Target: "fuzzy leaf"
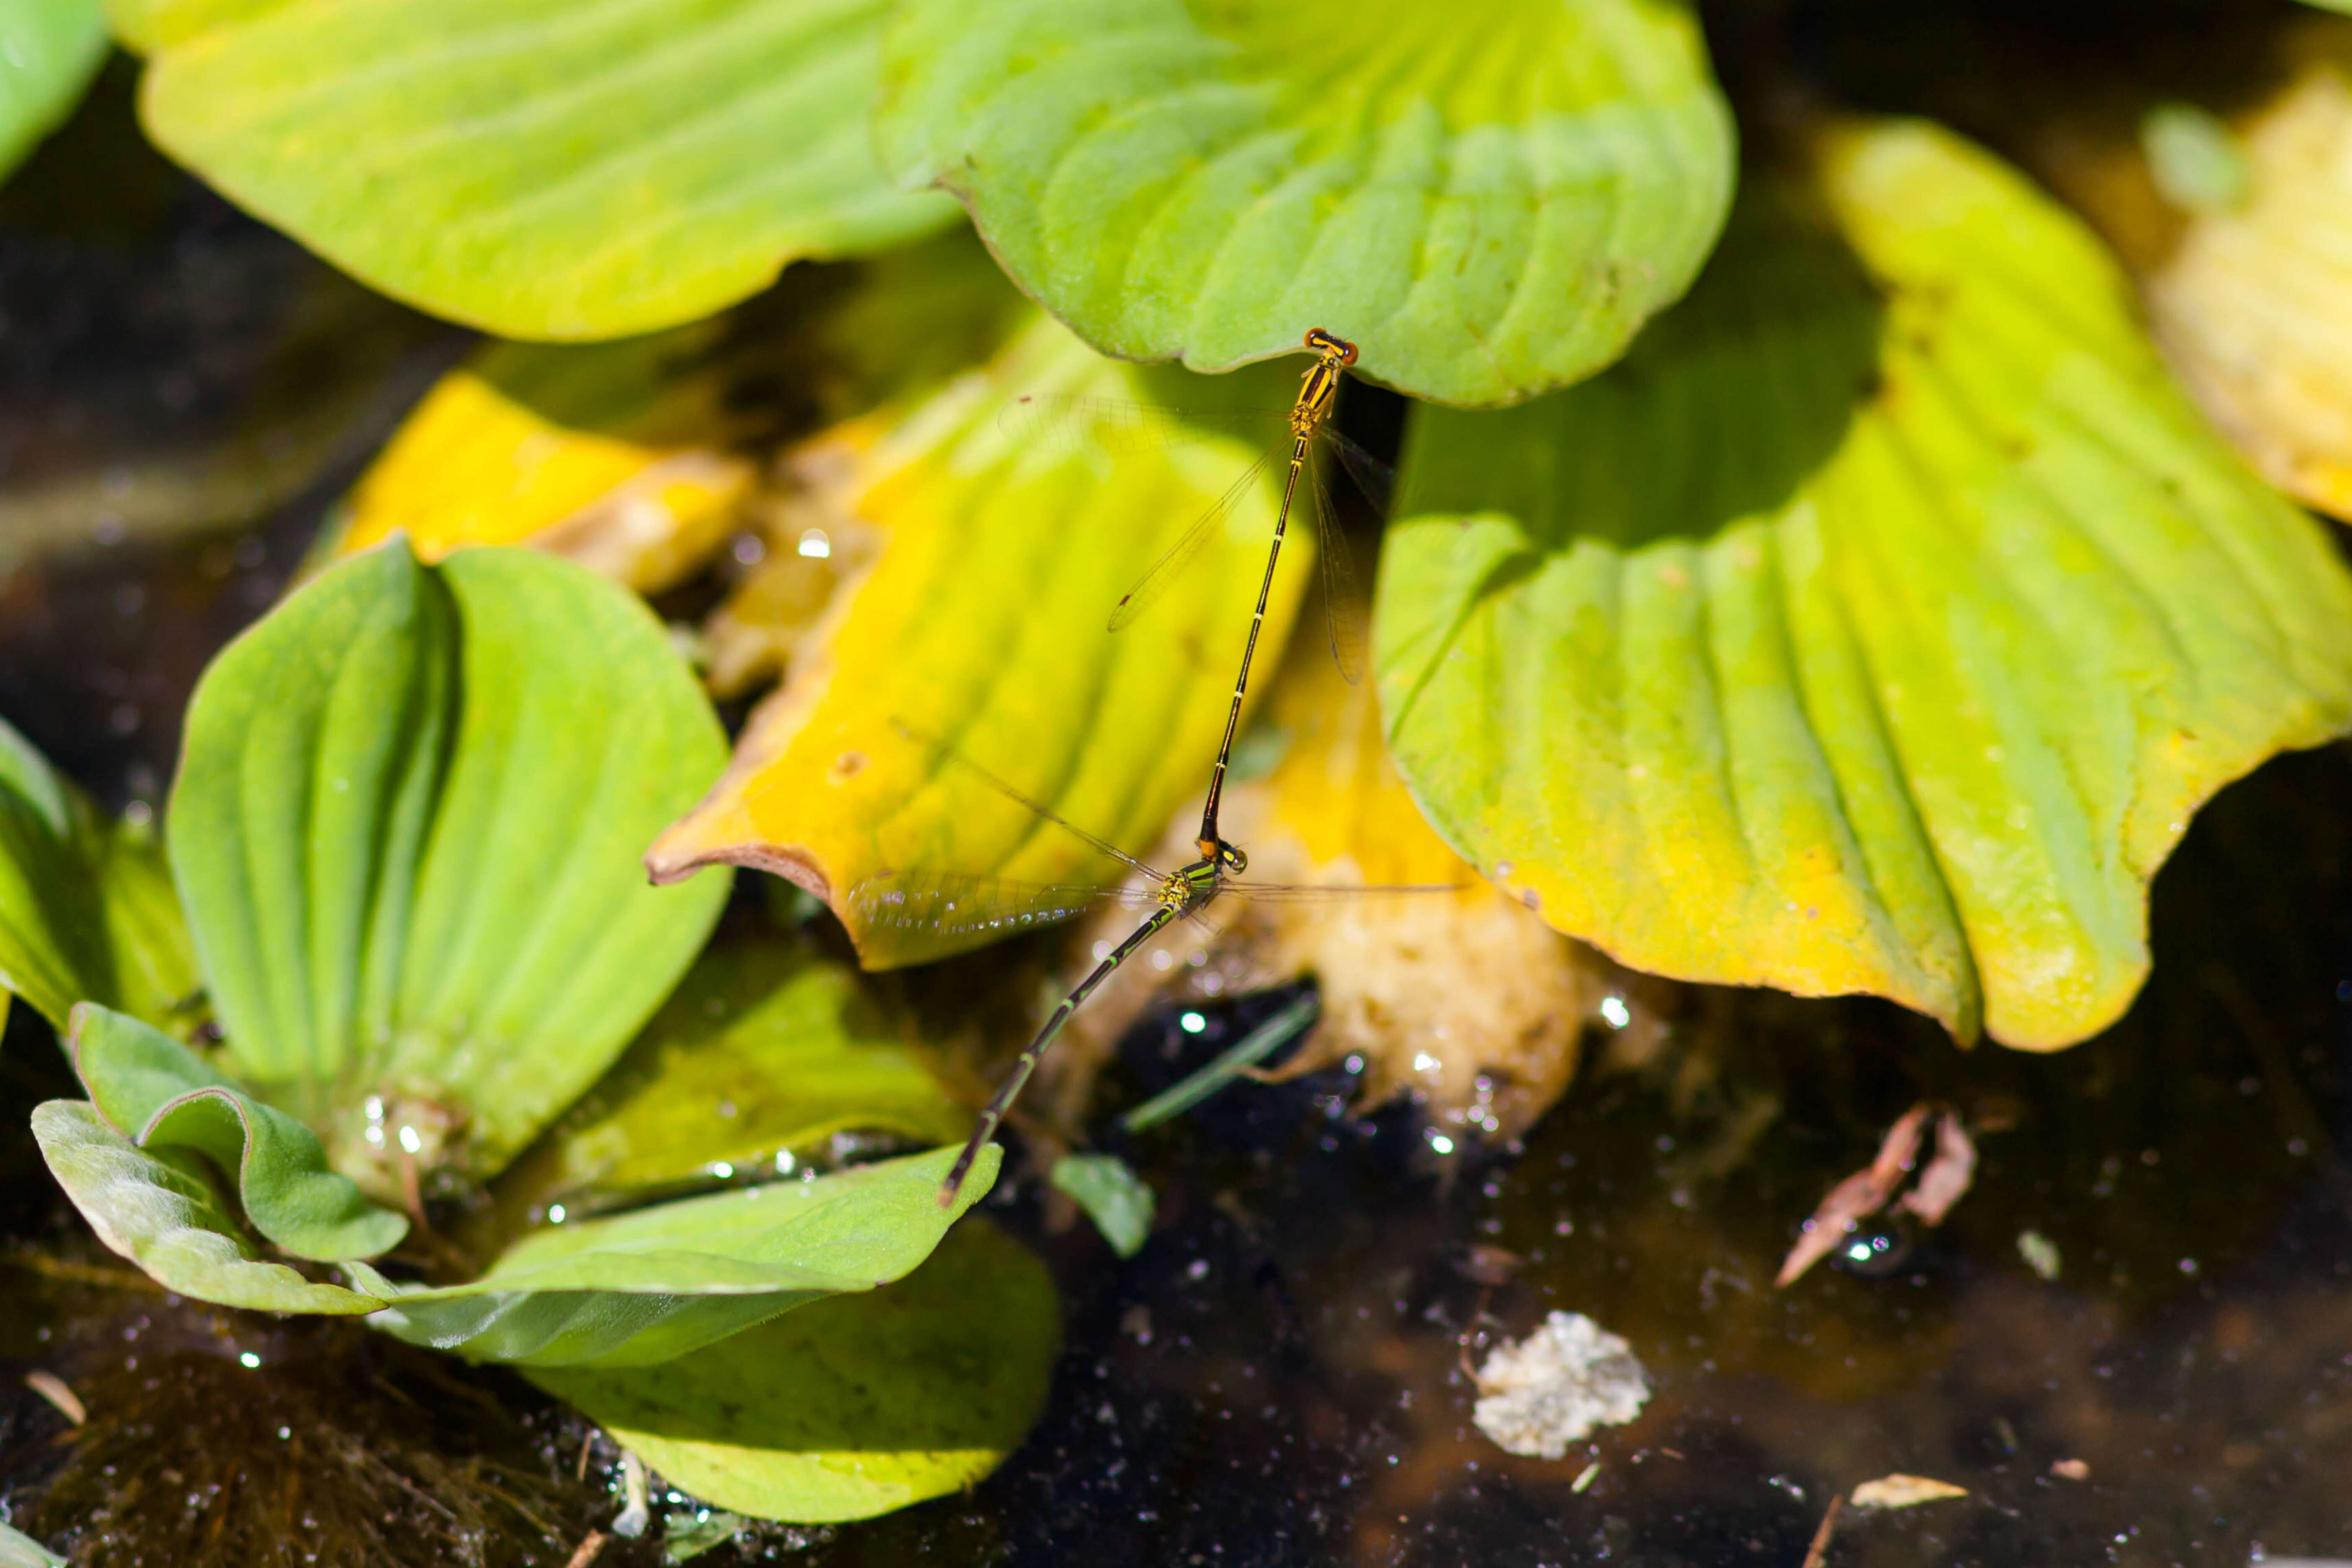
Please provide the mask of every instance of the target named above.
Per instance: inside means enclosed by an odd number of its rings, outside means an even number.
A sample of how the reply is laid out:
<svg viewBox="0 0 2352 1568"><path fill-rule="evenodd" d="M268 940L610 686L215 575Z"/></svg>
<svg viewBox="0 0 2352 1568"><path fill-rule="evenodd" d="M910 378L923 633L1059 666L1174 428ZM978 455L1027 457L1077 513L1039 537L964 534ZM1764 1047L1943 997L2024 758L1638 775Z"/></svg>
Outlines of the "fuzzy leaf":
<svg viewBox="0 0 2352 1568"><path fill-rule="evenodd" d="M106 57L108 42L104 12L98 0L0 0L0 178L5 178L42 137L69 114Z"/></svg>
<svg viewBox="0 0 2352 1568"><path fill-rule="evenodd" d="M574 340L616 337L689 321L760 290L796 258L851 255L895 244L953 220L953 205L937 195L893 191L876 165L867 118L877 88L881 0L627 0L588 7L530 0L117 0L117 30L153 58L142 90L142 118L153 140L229 196L377 289L422 308L511 337Z"/></svg>
<svg viewBox="0 0 2352 1568"><path fill-rule="evenodd" d="M1204 775L1214 751L1272 527L1274 495L1261 476L1142 624L1118 635L1105 629L1121 594L1241 478L1262 451L1215 427L1172 417L1104 442L1090 428L1043 437L1008 418L1024 395L1053 409L1073 397L1229 405L1239 395L1286 406L1275 376L1219 382L1113 365L1040 320L982 375L960 381L874 443L852 449L851 523L880 532L879 558L743 733L733 765L711 795L655 845L647 866L665 881L714 861L752 866L793 879L841 914L868 968L905 964L970 948L1006 933L982 917L954 929L892 922L858 897L870 879L909 871L1045 884L1118 882L1125 868L998 793L943 753L939 740L1075 823L1131 850L1147 846ZM1278 647L1312 562L1294 528L1264 633Z"/></svg>
<svg viewBox="0 0 2352 1568"><path fill-rule="evenodd" d="M0 721L0 986L23 996L61 1030L75 1002L92 999L159 1021L197 988L187 934L152 837L109 821L13 729Z"/></svg>
<svg viewBox="0 0 2352 1568"><path fill-rule="evenodd" d="M233 1178L245 1215L264 1237L292 1256L325 1261L377 1257L397 1245L408 1228L405 1217L370 1204L352 1182L331 1170L317 1138L297 1120L251 1098L182 1045L138 1020L85 1003L73 1012L70 1046L75 1070L102 1117L142 1149L187 1148L205 1156L216 1170Z"/></svg>
<svg viewBox="0 0 2352 1568"><path fill-rule="evenodd" d="M172 856L227 1043L223 1067L321 1130L338 1166L377 1191L392 1190L388 1128L429 1168L454 1163L481 1179L492 1174L609 1065L691 962L726 895L723 879L670 891L644 886L638 851L720 768L724 746L709 705L640 601L579 567L529 551L468 550L429 570L395 544L333 568L298 592L222 655L199 684L172 809Z"/></svg>
<svg viewBox="0 0 2352 1568"><path fill-rule="evenodd" d="M984 1222L961 1226L918 1271L870 1295L819 1303L661 1366L619 1371L533 1369L532 1380L581 1409L670 1479L706 1500L760 1518L805 1522L863 1519L961 1489L986 1475L1024 1436L1043 1406L1058 1344L1058 1313L1051 1279L1034 1256Z"/></svg>
<svg viewBox="0 0 2352 1568"><path fill-rule="evenodd" d="M1810 189L1754 188L1709 274L1617 370L1581 389L1503 415L1422 411L1381 578L1377 668L1393 750L1433 826L1555 923L1641 969L1813 994L1874 992L2020 1047L2059 1047L2112 1022L2147 974L2147 885L2201 801L2278 749L2320 743L2352 721L2352 583L2311 520L2254 482L2189 408L2140 333L2117 269L2075 222L1990 157L1931 127L1895 122L1842 127L1820 140Z"/></svg>
<svg viewBox="0 0 2352 1568"><path fill-rule="evenodd" d="M588 1189L605 1195L654 1189L708 1176L714 1163L747 1170L783 1152L804 1153L843 1131L879 1131L933 1145L963 1138L972 1120L891 1027L847 967L779 945L734 944L708 952L615 1067L569 1115L544 1158L528 1157L508 1180L551 1195Z"/></svg>
<svg viewBox="0 0 2352 1568"><path fill-rule="evenodd" d="M948 1227L992 1185L1000 1156L992 1145L950 1209L938 1205L939 1189L958 1148L859 1167L810 1181L782 1181L533 1231L508 1250L483 1276L462 1285L399 1290L396 1303L374 1321L396 1337L482 1360L544 1366L639 1366L669 1360L793 1309L845 1292L862 1292L902 1277L929 1256ZM393 1292L362 1265L354 1277L379 1294Z"/></svg>
<svg viewBox="0 0 2352 1568"><path fill-rule="evenodd" d="M50 1552L37 1541L16 1530L4 1522L0 1522L0 1568L68 1568L68 1560Z"/></svg>
<svg viewBox="0 0 2352 1568"><path fill-rule="evenodd" d="M1733 179L1733 127L1709 77L1696 20L1679 0L1528 0L1465 11L1401 1L1249 0L1206 8L1171 0L908 0L887 33L879 134L885 160L901 178L954 191L1015 281L1104 353L1214 371L1290 351L1317 325L1359 342L1363 374L1416 395L1454 404L1508 404L1578 379L1615 359L1644 321L1685 289L1720 226Z"/></svg>
<svg viewBox="0 0 2352 1568"><path fill-rule="evenodd" d="M191 1152L172 1147L143 1151L106 1123L95 1107L83 1101L52 1100L35 1107L31 1125L50 1171L105 1245L173 1291L216 1304L266 1310L349 1315L373 1311L383 1304L380 1297L308 1280L285 1264L263 1260L241 1232L211 1177Z"/></svg>

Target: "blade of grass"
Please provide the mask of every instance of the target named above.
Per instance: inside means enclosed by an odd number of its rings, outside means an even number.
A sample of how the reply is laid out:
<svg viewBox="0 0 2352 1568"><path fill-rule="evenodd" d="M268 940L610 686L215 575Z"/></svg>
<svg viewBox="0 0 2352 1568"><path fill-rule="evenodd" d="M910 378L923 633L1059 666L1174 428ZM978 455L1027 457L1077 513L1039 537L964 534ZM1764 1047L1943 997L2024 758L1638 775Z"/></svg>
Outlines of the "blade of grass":
<svg viewBox="0 0 2352 1568"><path fill-rule="evenodd" d="M1181 1115L1216 1093L1310 1027L1319 1012L1319 998L1309 993L1283 1008L1195 1072L1123 1116L1119 1124L1123 1131L1136 1134Z"/></svg>

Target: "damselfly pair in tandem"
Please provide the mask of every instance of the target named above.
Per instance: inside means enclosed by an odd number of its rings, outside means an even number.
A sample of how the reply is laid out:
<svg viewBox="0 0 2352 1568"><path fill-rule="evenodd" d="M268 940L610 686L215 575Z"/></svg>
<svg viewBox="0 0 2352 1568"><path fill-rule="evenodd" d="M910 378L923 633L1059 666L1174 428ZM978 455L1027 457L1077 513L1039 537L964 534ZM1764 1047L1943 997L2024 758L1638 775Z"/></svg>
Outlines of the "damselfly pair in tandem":
<svg viewBox="0 0 2352 1568"><path fill-rule="evenodd" d="M848 891L849 912L865 923L944 931L1025 927L1072 918L1109 900L1150 910L1134 932L1117 944L1055 1006L987 1106L941 1189L940 1204L948 1206L1055 1038L1086 998L1177 920L1195 920L1221 896L1287 900L1460 891L1460 885L1265 885L1244 881L1247 855L1220 834L1220 809L1251 671L1293 505L1303 492L1316 519L1329 646L1343 676L1351 683L1362 678L1363 645L1351 553L1313 458L1318 447L1330 450L1378 509L1386 500L1386 468L1330 426L1343 371L1357 357L1354 344L1317 328L1304 339L1315 357L1291 409L1269 413L1192 414L1100 400L1023 400L1004 416L1008 429L1025 441L1084 440L1111 446L1160 438L1180 424L1252 427L1276 422L1284 433L1118 601L1108 624L1114 632L1132 626L1162 594L1237 507L1257 493L1270 467L1282 466L1282 499L1205 800L1194 861L1171 873L1160 871L1051 811L995 774L900 724L904 738L933 748L996 791L1079 837L1130 875L1120 886L1044 886L930 872L872 878Z"/></svg>

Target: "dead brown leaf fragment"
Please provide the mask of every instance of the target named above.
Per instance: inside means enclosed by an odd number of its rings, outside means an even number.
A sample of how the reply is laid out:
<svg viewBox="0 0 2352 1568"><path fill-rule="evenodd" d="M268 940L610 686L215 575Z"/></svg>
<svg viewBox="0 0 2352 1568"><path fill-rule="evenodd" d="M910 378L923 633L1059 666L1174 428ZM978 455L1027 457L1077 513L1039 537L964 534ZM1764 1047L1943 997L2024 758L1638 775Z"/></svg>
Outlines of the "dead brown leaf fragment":
<svg viewBox="0 0 2352 1568"><path fill-rule="evenodd" d="M88 1412L82 1402L63 1379L47 1370L37 1369L26 1373L23 1381L26 1386L59 1411L73 1426L79 1426L87 1423Z"/></svg>
<svg viewBox="0 0 2352 1568"><path fill-rule="evenodd" d="M1858 1510L1895 1510L1969 1496L1967 1489L1933 1478L1895 1473L1855 1486L1851 1495L1853 1505Z"/></svg>
<svg viewBox="0 0 2352 1568"><path fill-rule="evenodd" d="M1889 1129L1872 1164L1834 1185L1805 1223L1799 1239L1789 1254L1775 1281L1777 1287L1787 1287L1832 1250L1866 1218L1886 1205L1916 1157L1928 1108L1921 1105L1909 1110Z"/></svg>
<svg viewBox="0 0 2352 1568"><path fill-rule="evenodd" d="M1826 1562L1828 1550L1833 1537L1836 1524L1845 1500L1843 1493L1832 1496L1803 1560L1802 1568L1822 1568Z"/></svg>
<svg viewBox="0 0 2352 1568"><path fill-rule="evenodd" d="M1977 1162L1975 1145L1956 1114L1947 1111L1937 1120L1936 1150L1915 1188L1904 1194L1898 1205L1931 1226L1938 1225L1970 1186Z"/></svg>
<svg viewBox="0 0 2352 1568"><path fill-rule="evenodd" d="M1916 1164L1929 1119L1936 1121L1936 1148L1916 1185L1895 1205L1898 1211L1913 1214L1927 1226L1939 1225L1971 1184L1976 1161L1975 1147L1957 1112L1923 1102L1905 1113L1886 1132L1871 1166L1836 1184L1808 1219L1776 1278L1776 1288L1785 1288L1832 1252L1866 1219L1894 1203L1904 1178Z"/></svg>

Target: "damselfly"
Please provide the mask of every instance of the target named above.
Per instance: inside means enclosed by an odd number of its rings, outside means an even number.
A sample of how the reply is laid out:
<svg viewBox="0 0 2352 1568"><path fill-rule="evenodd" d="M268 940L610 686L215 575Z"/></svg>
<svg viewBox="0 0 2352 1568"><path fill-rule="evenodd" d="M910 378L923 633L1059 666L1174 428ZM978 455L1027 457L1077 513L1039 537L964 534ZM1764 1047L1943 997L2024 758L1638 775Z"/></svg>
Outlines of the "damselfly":
<svg viewBox="0 0 2352 1568"><path fill-rule="evenodd" d="M1015 930L1066 920L1108 902L1150 910L1135 931L1099 956L1095 967L1055 1006L987 1106L941 1188L940 1203L947 1206L1056 1036L1086 998L1176 920L1197 920L1212 901L1228 894L1253 900L1301 900L1388 893L1459 892L1454 883L1390 886L1255 884L1238 879L1246 869L1247 856L1236 846L1216 839L1212 852L1171 873L1163 872L1055 813L973 761L898 723L893 726L912 742L933 744L941 754L1012 800L1076 837L1126 870L1121 881L1095 885L1041 885L969 876L894 872L866 879L847 890L843 912L860 924L950 931Z"/></svg>
<svg viewBox="0 0 2352 1568"><path fill-rule="evenodd" d="M1108 622L1114 633L1133 623L1160 596L1234 510L1254 495L1269 467L1286 464L1280 507L1221 742L1213 766L1196 847L1203 859L1215 859L1222 840L1217 827L1222 795L1252 666L1292 505L1302 488L1310 499L1317 523L1327 623L1334 659L1350 685L1361 679L1364 655L1356 574L1328 493L1310 457L1318 443L1332 452L1377 510L1385 510L1389 476L1388 468L1330 426L1342 371L1357 358L1357 345L1317 327L1305 334L1304 345L1317 356L1290 410L1191 412L1090 399L1065 405L1023 397L1007 416L1017 434L1033 437L1089 432L1113 445L1184 425L1233 426L1260 429L1272 423L1286 426L1287 436L1265 451L1120 599Z"/></svg>

